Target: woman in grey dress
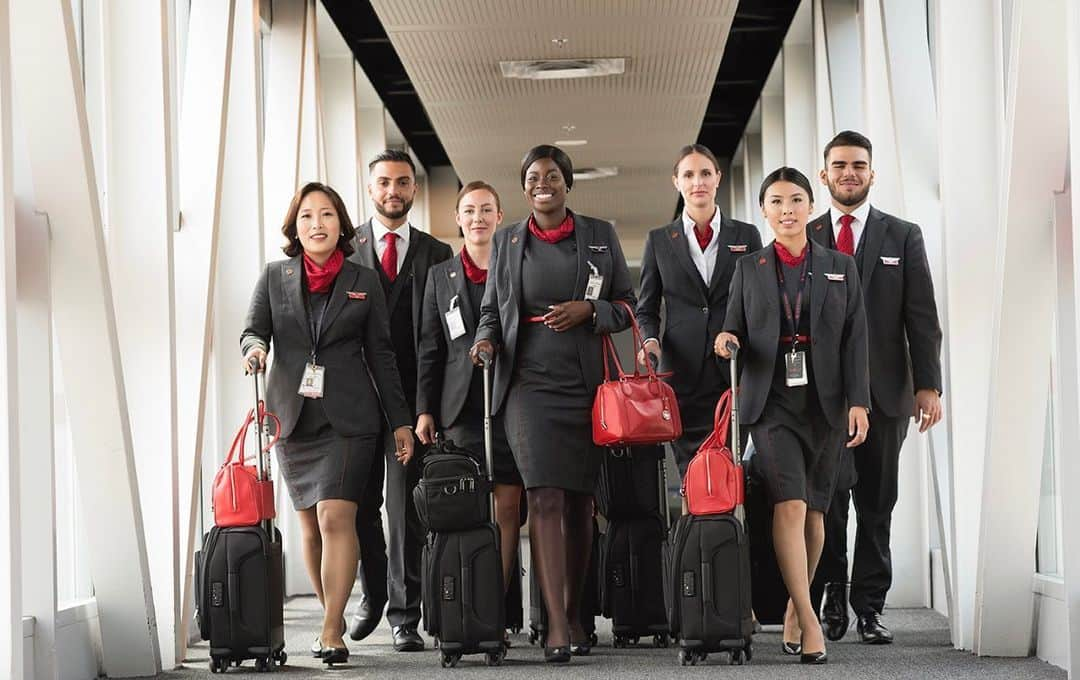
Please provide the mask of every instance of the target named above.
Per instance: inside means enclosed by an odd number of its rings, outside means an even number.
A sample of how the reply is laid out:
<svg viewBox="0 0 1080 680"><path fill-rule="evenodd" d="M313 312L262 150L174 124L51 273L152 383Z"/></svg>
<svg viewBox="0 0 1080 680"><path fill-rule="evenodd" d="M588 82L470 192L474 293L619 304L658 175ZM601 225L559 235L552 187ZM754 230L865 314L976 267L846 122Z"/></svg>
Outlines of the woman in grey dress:
<svg viewBox="0 0 1080 680"><path fill-rule="evenodd" d="M281 231L289 241L283 249L290 259L268 263L255 288L241 340L245 371L255 364L263 368L272 343L275 356L267 387L267 407L280 417L281 428L277 459L300 521L305 566L324 611L322 630L311 650L326 663L343 663L350 656L344 642L344 611L355 577L359 557L354 517L376 455L382 455L377 441L385 418L394 429L399 462L406 464L412 455L411 413L406 403L390 339L387 310L377 273L345 259L353 251L351 241L355 233L339 194L324 184L308 183L294 196Z"/></svg>
<svg viewBox="0 0 1080 680"><path fill-rule="evenodd" d="M565 201L574 181L571 159L559 148L543 144L528 152L521 167L521 184L532 211L529 218L497 233L475 343L470 354L478 364L481 354L497 355L492 408L502 410L507 436L527 492L533 560L549 617L545 660L563 662L589 651L579 612L592 541L593 491L603 452L592 442L591 409L595 391L602 379L601 336L628 328L630 314L615 302L636 303L629 274L616 233L611 223L571 213Z"/></svg>

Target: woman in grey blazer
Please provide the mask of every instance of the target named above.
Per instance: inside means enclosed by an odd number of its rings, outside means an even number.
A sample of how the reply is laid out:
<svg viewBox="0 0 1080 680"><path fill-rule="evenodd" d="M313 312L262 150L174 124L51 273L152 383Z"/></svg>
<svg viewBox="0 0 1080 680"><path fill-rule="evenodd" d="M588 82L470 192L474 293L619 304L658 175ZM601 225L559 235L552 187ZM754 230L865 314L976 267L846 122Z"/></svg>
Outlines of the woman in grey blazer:
<svg viewBox="0 0 1080 680"><path fill-rule="evenodd" d="M543 144L529 151L521 165L521 185L531 209L530 217L497 233L475 342L471 353L476 363L481 352L492 355L498 347L493 395L495 411L503 409L506 433L526 487L533 558L549 616L545 661L568 662L571 654L586 655L590 648L580 622L580 607L592 540L593 492L603 453L592 441L591 410L595 390L602 380L601 334L618 332L630 326L629 313L615 302L636 303L629 272L612 224L568 211L565 198L573 185L573 166L568 156L559 148Z"/></svg>
<svg viewBox="0 0 1080 680"><path fill-rule="evenodd" d="M376 455L382 455L377 440L386 419L394 430L399 462L406 464L413 454L412 417L405 400L390 339L387 310L377 273L345 259L353 250L351 242L355 232L342 201L334 189L319 183L310 183L298 190L291 203L281 231L289 242L282 248L289 259L267 264L255 288L241 340L245 370L264 367L272 345L275 359L268 376L267 405L282 421L276 457L300 520L305 566L324 611L322 630L312 647L313 654L328 663L343 663L350 656L343 640L345 607L354 581L359 557L354 518Z"/></svg>
<svg viewBox="0 0 1080 680"><path fill-rule="evenodd" d="M728 342L741 346L740 420L749 427L756 450L756 462L774 506L773 537L779 566L793 606L785 620L784 652L801 655L801 663L820 664L827 661L822 630L810 600L809 589L824 541L824 515L832 498L840 454L846 438L848 449L866 440L869 404L868 355L865 311L855 263L850 256L809 244L805 229L812 207L812 188L806 177L794 168L782 167L765 178L759 194L760 206L776 237L772 244L738 262L732 281L724 327L713 347L719 356L729 359Z"/></svg>

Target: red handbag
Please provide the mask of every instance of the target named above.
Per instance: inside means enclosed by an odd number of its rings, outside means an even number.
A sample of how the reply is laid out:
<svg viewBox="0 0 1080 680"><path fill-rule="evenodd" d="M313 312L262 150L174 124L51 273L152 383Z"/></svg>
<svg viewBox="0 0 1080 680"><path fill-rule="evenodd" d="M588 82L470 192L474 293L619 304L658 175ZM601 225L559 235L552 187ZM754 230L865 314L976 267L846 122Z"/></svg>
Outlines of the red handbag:
<svg viewBox="0 0 1080 680"><path fill-rule="evenodd" d="M731 512L737 506L743 504L745 495L744 477L741 463L735 463L731 448L727 444L732 408L732 390L723 393L717 404L714 416L714 430L702 444L688 466L684 481L683 488L690 515L711 515Z"/></svg>
<svg viewBox="0 0 1080 680"><path fill-rule="evenodd" d="M253 526L275 517L274 487L271 479L260 479L256 467L252 465L244 465L244 452L247 430L255 420L255 409L250 409L234 438L227 457L215 475L212 492L212 507L215 525L222 527ZM264 401L259 400L258 405L259 421L258 428L267 418L274 423L274 435L257 455L263 455L269 451L278 439L281 424L276 416L266 410Z"/></svg>
<svg viewBox="0 0 1080 680"><path fill-rule="evenodd" d="M612 447L661 443L676 440L682 435L681 419L674 391L662 378L670 374L658 374L649 361L644 375L635 359L634 372L630 374L624 372L610 335L603 335L602 358L604 369L604 381L597 389L593 404L592 419L593 442L599 446ZM640 330L630 305L622 301L617 301L629 312L633 337L635 358L643 345ZM610 374L609 359L615 364L618 374L614 380Z"/></svg>

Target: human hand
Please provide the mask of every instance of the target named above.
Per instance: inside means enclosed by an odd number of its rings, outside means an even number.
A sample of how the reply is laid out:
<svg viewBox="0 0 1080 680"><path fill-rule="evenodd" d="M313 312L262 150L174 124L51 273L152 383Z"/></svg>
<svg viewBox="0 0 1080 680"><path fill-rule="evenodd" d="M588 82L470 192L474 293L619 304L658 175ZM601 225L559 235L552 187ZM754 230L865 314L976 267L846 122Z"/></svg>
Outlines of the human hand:
<svg viewBox="0 0 1080 680"><path fill-rule="evenodd" d="M253 347L243 358L243 369L246 375L255 372L254 366L260 371L265 370L267 355L266 351L258 347Z"/></svg>
<svg viewBox="0 0 1080 680"><path fill-rule="evenodd" d="M731 359L731 353L727 346L729 342L734 344L737 347L741 347L738 337L731 333L727 332L720 332L717 336L714 342L714 353L724 359Z"/></svg>
<svg viewBox="0 0 1080 680"><path fill-rule="evenodd" d="M482 357L486 356L489 360L494 357L495 351L493 343L488 340L480 340L474 344L470 351L470 357L474 365L478 366L482 366L484 361Z"/></svg>
<svg viewBox="0 0 1080 680"><path fill-rule="evenodd" d="M650 338L643 343L643 347L639 350L637 358L639 364L647 369L650 356L654 362L654 365L658 365L660 358L660 347L658 342L655 338Z"/></svg>
<svg viewBox="0 0 1080 680"><path fill-rule="evenodd" d="M916 392L915 397L914 416L919 422L919 433L924 433L941 420L943 413L940 397L935 389L921 389Z"/></svg>
<svg viewBox="0 0 1080 680"><path fill-rule="evenodd" d="M406 426L402 426L394 429L395 449L395 456L402 465L406 465L412 458L414 451L414 442L413 433L410 427Z"/></svg>
<svg viewBox="0 0 1080 680"><path fill-rule="evenodd" d="M853 448L858 446L865 442L869 428L868 410L864 407L860 406L854 406L849 409L849 418L848 435L852 438L846 443L846 448Z"/></svg>
<svg viewBox="0 0 1080 680"><path fill-rule="evenodd" d="M420 442L426 445L431 445L435 442L436 429L434 417L429 413L423 413L418 418L415 431L416 435Z"/></svg>
<svg viewBox="0 0 1080 680"><path fill-rule="evenodd" d="M543 317L545 325L556 332L561 332L569 330L590 320L593 313L593 305L587 301L570 301L550 306L550 311Z"/></svg>

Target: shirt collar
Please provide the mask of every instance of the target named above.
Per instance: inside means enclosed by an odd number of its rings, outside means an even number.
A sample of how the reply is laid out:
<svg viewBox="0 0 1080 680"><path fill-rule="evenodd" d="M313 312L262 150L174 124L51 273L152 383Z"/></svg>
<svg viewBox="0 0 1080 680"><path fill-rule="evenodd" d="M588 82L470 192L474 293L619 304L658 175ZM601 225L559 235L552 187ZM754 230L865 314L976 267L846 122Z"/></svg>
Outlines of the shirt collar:
<svg viewBox="0 0 1080 680"><path fill-rule="evenodd" d="M391 231L380 219L378 215L374 215L371 221L373 239L377 242L382 242L385 234ZM399 247L408 248L411 225L408 221L396 229L392 230L400 238Z"/></svg>
<svg viewBox="0 0 1080 680"><path fill-rule="evenodd" d="M865 226L871 206L869 200L863 202L860 206L850 213L854 217L858 227ZM830 206L829 212L831 225L835 227L839 225L839 219L844 213L834 206Z"/></svg>
<svg viewBox="0 0 1080 680"><path fill-rule="evenodd" d="M682 213L682 219L686 235L689 236L693 235L693 231L696 223L690 217L685 209ZM711 220L710 225L715 233L718 233L720 229L722 221L722 216L718 206L717 207Z"/></svg>

